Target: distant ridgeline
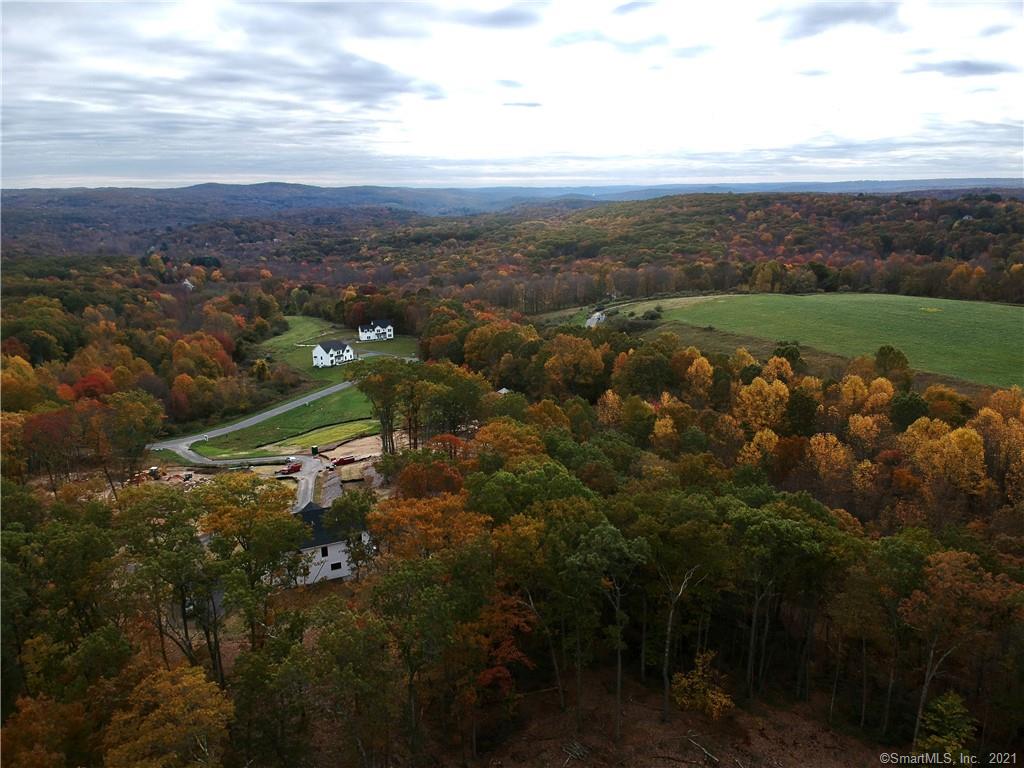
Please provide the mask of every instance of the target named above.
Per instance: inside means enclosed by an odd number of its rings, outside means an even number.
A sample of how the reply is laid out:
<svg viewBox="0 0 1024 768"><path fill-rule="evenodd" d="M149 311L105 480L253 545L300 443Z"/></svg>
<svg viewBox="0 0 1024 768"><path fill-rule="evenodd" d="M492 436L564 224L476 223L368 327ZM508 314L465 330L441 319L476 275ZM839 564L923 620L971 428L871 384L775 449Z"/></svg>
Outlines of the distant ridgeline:
<svg viewBox="0 0 1024 768"><path fill-rule="evenodd" d="M1016 197L1024 196L1024 182L1011 178L925 179L921 180L718 184L622 185L557 187L421 188L361 186L332 188L282 183L238 185L212 183L168 189L129 188L2 189L2 217L4 245L27 238L45 242L59 242L75 250L84 247L134 251L139 241L128 236L225 220L283 218L345 226L380 223L381 218L403 221L415 216L463 216L541 206L557 211L612 202L650 199L672 195L714 193L767 194L771 193L890 194L916 194L934 198L953 198L970 191Z"/></svg>

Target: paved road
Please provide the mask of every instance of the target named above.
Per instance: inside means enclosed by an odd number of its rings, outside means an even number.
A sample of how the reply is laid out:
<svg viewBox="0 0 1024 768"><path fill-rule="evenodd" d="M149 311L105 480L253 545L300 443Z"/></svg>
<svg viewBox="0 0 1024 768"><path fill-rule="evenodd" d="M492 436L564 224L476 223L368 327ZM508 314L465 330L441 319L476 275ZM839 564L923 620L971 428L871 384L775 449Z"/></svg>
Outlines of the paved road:
<svg viewBox="0 0 1024 768"><path fill-rule="evenodd" d="M204 457L189 448L193 443L207 438L211 439L253 426L274 417L351 387L354 383L346 381L313 392L301 397L266 410L232 424L189 436L177 437L154 443L148 446L151 449L170 450L196 464L219 463ZM253 460L245 463L255 463Z"/></svg>
<svg viewBox="0 0 1024 768"><path fill-rule="evenodd" d="M353 382L343 382L316 391L309 394L261 412L232 424L189 436L177 437L151 444L147 448L173 451L191 464L213 466L225 466L278 465L287 463L287 456L274 457L230 459L210 459L192 450L191 446L196 442L207 438L211 439L252 426L350 387ZM302 469L292 476L297 482L295 510L299 509L311 501L317 475L326 464L320 457L298 456Z"/></svg>
<svg viewBox="0 0 1024 768"><path fill-rule="evenodd" d="M191 446L198 441L222 436L260 423L269 419L353 386L353 382L346 381L317 390L306 395L258 413L232 424L207 430L190 436L176 437L150 444L147 448L172 451L192 464L211 466L225 466L278 465L287 463L287 456L274 457L229 459L210 459L192 450ZM297 482L295 510L299 509L312 500L316 477L326 464L320 457L299 456L298 460L302 463L301 471L292 476ZM364 352L360 357L400 357L384 352ZM409 361L419 361L414 357L402 357Z"/></svg>

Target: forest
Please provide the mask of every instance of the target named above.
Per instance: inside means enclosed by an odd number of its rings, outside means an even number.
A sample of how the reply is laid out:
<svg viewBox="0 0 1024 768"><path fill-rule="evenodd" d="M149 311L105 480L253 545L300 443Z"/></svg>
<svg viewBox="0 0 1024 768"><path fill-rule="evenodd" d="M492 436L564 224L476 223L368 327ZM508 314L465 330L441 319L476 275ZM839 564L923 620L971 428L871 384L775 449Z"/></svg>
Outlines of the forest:
<svg viewBox="0 0 1024 768"><path fill-rule="evenodd" d="M588 328L539 313L626 298L707 293L883 293L1020 303L1024 300L1024 204L996 193L942 197L807 195L692 195L585 207L557 204L443 219L383 213L336 227L329 213L198 223L158 232L136 253L61 252L45 241L5 243L2 326L2 701L4 761L13 766L350 766L592 764L794 766L801 744L774 756L756 748L754 717L767 732L784 730L780 713L795 713L868 756L891 750L986 756L1020 747L1024 733L1024 389L927 384L910 366L904 351L887 343L821 371L798 340L778 340L769 354L701 350L679 333L654 333L641 321ZM266 354L264 342L283 333L293 315L323 318L350 329L380 317L419 339L419 360L369 356L345 367L379 425L381 487L348 488L324 514L331 534L346 543L353 576L343 581L301 586L310 563L298 550L308 535L287 484L252 472L223 470L193 489L132 481L150 462L146 447L159 436L197 432L316 386L308 374ZM553 745L544 760L517 740L540 724Z"/></svg>

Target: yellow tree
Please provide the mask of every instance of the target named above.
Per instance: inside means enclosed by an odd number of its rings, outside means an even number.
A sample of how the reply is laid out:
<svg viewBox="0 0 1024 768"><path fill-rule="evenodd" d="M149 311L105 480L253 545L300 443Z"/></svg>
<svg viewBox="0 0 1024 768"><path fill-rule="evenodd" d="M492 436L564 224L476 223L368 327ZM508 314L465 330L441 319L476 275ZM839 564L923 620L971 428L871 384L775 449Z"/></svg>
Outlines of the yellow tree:
<svg viewBox="0 0 1024 768"><path fill-rule="evenodd" d="M591 397L595 394L594 387L599 383L604 371L603 349L596 349L589 340L565 334L559 334L546 346L549 356L543 365L545 391L559 397L566 397L572 394L580 394L585 397Z"/></svg>
<svg viewBox="0 0 1024 768"><path fill-rule="evenodd" d="M784 383L777 380L770 383L758 375L749 385L739 388L735 410L735 416L755 432L762 429L777 427L784 416L789 397L789 391Z"/></svg>
<svg viewBox="0 0 1024 768"><path fill-rule="evenodd" d="M887 378L878 377L872 380L868 388L868 394L862 406L862 412L866 414L876 414L888 412L895 390L892 384Z"/></svg>
<svg viewBox="0 0 1024 768"><path fill-rule="evenodd" d="M489 422L477 432L472 444L477 453L494 455L504 460L505 466L512 466L525 459L546 455L544 445L535 428L520 423L508 417L502 417Z"/></svg>
<svg viewBox="0 0 1024 768"><path fill-rule="evenodd" d="M714 369L706 357L698 356L689 366L686 373L686 380L687 388L694 397L701 401L706 400L712 384Z"/></svg>
<svg viewBox="0 0 1024 768"><path fill-rule="evenodd" d="M597 405L597 415L599 423L605 426L615 426L621 423L622 411L622 401L620 396L612 390L608 390L598 398Z"/></svg>
<svg viewBox="0 0 1024 768"><path fill-rule="evenodd" d="M546 431L554 429L569 429L570 422L564 411L553 400L545 399L527 407L527 422L542 431Z"/></svg>
<svg viewBox="0 0 1024 768"><path fill-rule="evenodd" d="M847 432L848 438L857 455L863 458L873 454L881 431L879 422L875 417L853 414L848 418Z"/></svg>
<svg viewBox="0 0 1024 768"><path fill-rule="evenodd" d="M1024 423L1014 417L1005 418L1000 412L988 407L983 407L967 426L979 433L984 441L986 463L990 476L998 482L1002 482L1013 458L1024 445Z"/></svg>
<svg viewBox="0 0 1024 768"><path fill-rule="evenodd" d="M827 432L823 434L817 434L813 436L807 446L807 456L818 475L825 483L832 483L839 480L849 473L853 458L850 453L849 446L843 444L836 435Z"/></svg>
<svg viewBox="0 0 1024 768"><path fill-rule="evenodd" d="M669 456L677 452L679 447L679 437L673 420L667 416L659 416L654 423L651 439L652 448L657 452Z"/></svg>
<svg viewBox="0 0 1024 768"><path fill-rule="evenodd" d="M778 444L779 439L775 432L769 429L761 429L741 450L737 459L738 464L760 465L770 458Z"/></svg>
<svg viewBox="0 0 1024 768"><path fill-rule="evenodd" d="M1024 422L1024 390L1017 385L1007 390L997 390L989 397L988 407L999 413L1006 419L1015 418Z"/></svg>
<svg viewBox="0 0 1024 768"><path fill-rule="evenodd" d="M790 363L786 358L775 356L768 360L762 369L761 376L766 380L770 382L780 380L786 384L794 380L794 373Z"/></svg>
<svg viewBox="0 0 1024 768"><path fill-rule="evenodd" d="M866 401L869 393L867 387L861 377L856 375L845 376L840 384L840 406L843 413L848 415L852 413L859 412Z"/></svg>
<svg viewBox="0 0 1024 768"><path fill-rule="evenodd" d="M930 480L947 483L961 493L969 495L977 495L985 492L987 484L983 438L974 430L969 428L959 428L939 439L936 445L932 460L929 464Z"/></svg>
<svg viewBox="0 0 1024 768"><path fill-rule="evenodd" d="M185 666L170 670L159 670L142 680L129 695L125 708L115 713L104 735L106 750L105 765L109 768L182 768L199 765L218 766L228 737L228 727L235 709L227 694L214 683L206 679L200 667Z"/></svg>
<svg viewBox="0 0 1024 768"><path fill-rule="evenodd" d="M748 351L745 347L738 347L728 361L733 371L737 373L749 366L758 364L756 360Z"/></svg>

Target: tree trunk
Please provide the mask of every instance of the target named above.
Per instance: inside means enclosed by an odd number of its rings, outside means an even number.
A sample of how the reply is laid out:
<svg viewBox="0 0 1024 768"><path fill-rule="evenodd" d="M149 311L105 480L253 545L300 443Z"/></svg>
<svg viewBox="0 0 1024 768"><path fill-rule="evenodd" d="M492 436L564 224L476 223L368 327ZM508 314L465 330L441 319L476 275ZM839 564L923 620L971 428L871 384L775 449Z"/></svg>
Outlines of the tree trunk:
<svg viewBox="0 0 1024 768"><path fill-rule="evenodd" d="M839 677L842 666L842 638L839 634L837 649L836 665L831 694L828 722L832 724Z"/></svg>
<svg viewBox="0 0 1024 768"><path fill-rule="evenodd" d="M647 604L646 593L642 597L642 617L641 634L640 657L640 678L642 683L646 681L646 651L647 619Z"/></svg>
<svg viewBox="0 0 1024 768"><path fill-rule="evenodd" d="M769 594L764 613L764 626L761 643L758 679L758 687L759 693L763 694L765 682L767 651L767 644L770 631L770 623L772 611L772 595Z"/></svg>
<svg viewBox="0 0 1024 768"><path fill-rule="evenodd" d="M409 709L410 725L409 732L410 750L414 756L417 752L418 741L417 736L417 723L415 693L415 685L414 680L415 676L415 672L410 672L407 676L407 705Z"/></svg>
<svg viewBox="0 0 1024 768"><path fill-rule="evenodd" d="M162 615L162 611L158 603L155 610L157 631L159 639L161 656L167 670L170 671L170 666L166 649L165 632Z"/></svg>
<svg viewBox="0 0 1024 768"><path fill-rule="evenodd" d="M106 463L104 461L103 465L103 471L106 478L110 487L115 504L119 504L119 501L114 481L110 473Z"/></svg>
<svg viewBox="0 0 1024 768"><path fill-rule="evenodd" d="M688 570L683 577L678 590L674 590L674 584L669 583L667 578L663 576L669 589L670 605L666 628L666 635L662 666L663 697L662 710L662 722L667 722L668 718L670 686L670 664L672 644L672 633L676 606L687 588L690 582L700 565L695 565Z"/></svg>
<svg viewBox="0 0 1024 768"><path fill-rule="evenodd" d="M566 708L565 693L560 671L560 666L558 661L557 654L553 640L553 635L548 624L543 618L537 608L530 592L526 589L527 601L520 601L525 603L530 609L541 625L547 640L548 645L556 681L556 686L558 691L560 710L565 713Z"/></svg>
<svg viewBox="0 0 1024 768"><path fill-rule="evenodd" d="M671 680L670 682L670 657L672 634L676 602L674 599L670 604L670 609L668 614L662 668L663 696L661 721L664 723L668 721L669 701Z"/></svg>
<svg viewBox="0 0 1024 768"><path fill-rule="evenodd" d="M621 723L622 699L621 695L622 687L622 632L621 611L621 590L616 586L615 595L616 642L616 671L615 714L615 739L617 744L621 739Z"/></svg>
<svg viewBox="0 0 1024 768"><path fill-rule="evenodd" d="M750 634L748 647L747 670L747 679L748 699L754 699L754 669L756 650L757 622L759 608L762 597L761 591L757 590L755 594L750 625Z"/></svg>
<svg viewBox="0 0 1024 768"><path fill-rule="evenodd" d="M933 668L935 649L934 641L930 646L927 665L916 715L912 744L912 750L916 750L920 725L927 697L928 690L932 677L934 673Z"/></svg>
<svg viewBox="0 0 1024 768"><path fill-rule="evenodd" d="M582 663L581 636L579 620L576 623L575 644L576 666L576 728L577 732L581 732L583 723L582 716Z"/></svg>
<svg viewBox="0 0 1024 768"><path fill-rule="evenodd" d="M894 654L890 666L883 717L882 728L881 732L883 737L887 734L890 716L890 711L892 696L897 670L897 658Z"/></svg>
<svg viewBox="0 0 1024 768"><path fill-rule="evenodd" d="M860 719L860 728L863 729L865 725L866 714L868 693L867 682L866 647L866 638L862 636L861 641L862 677L862 687Z"/></svg>

